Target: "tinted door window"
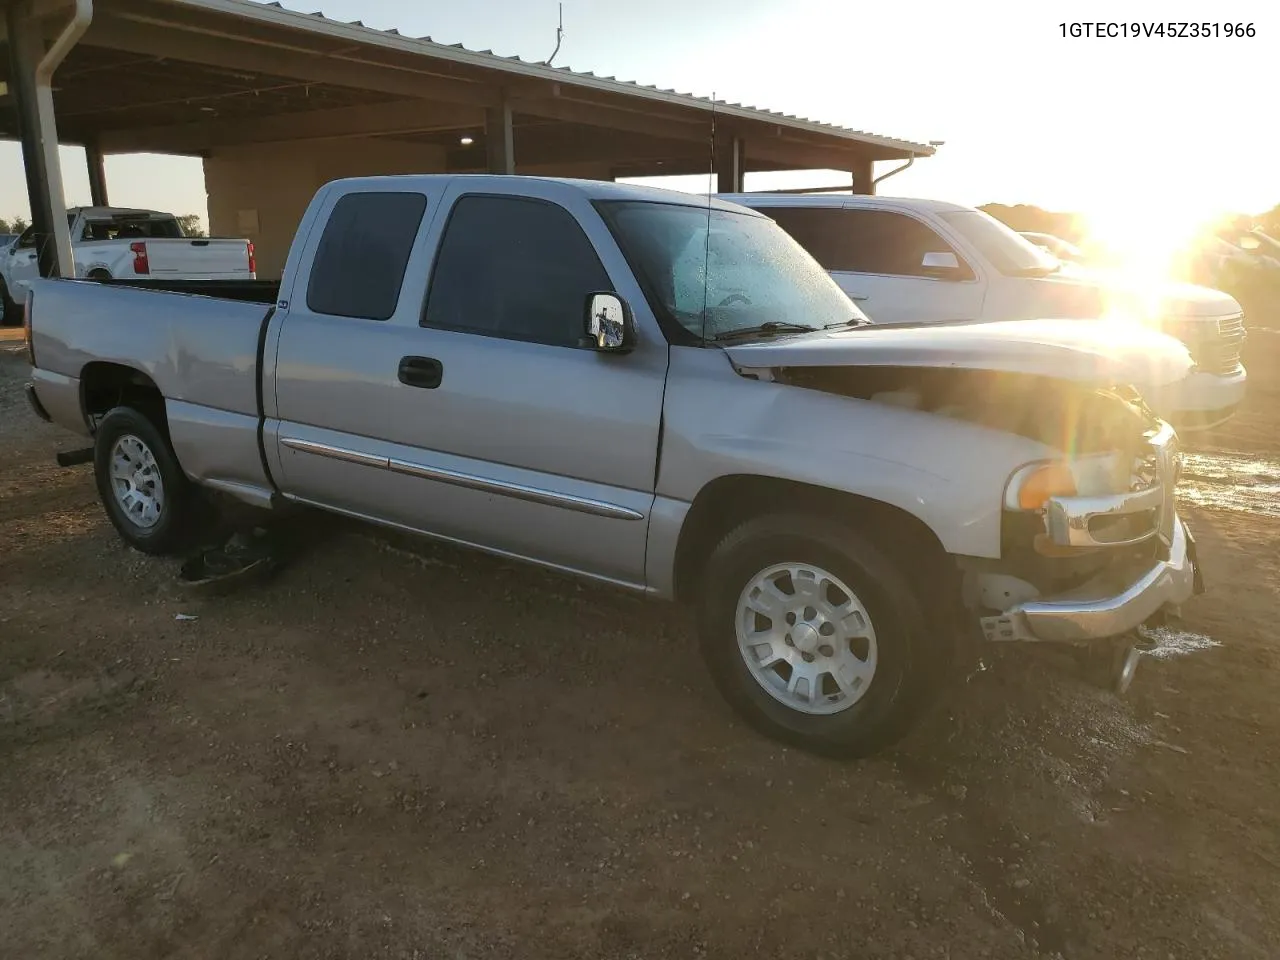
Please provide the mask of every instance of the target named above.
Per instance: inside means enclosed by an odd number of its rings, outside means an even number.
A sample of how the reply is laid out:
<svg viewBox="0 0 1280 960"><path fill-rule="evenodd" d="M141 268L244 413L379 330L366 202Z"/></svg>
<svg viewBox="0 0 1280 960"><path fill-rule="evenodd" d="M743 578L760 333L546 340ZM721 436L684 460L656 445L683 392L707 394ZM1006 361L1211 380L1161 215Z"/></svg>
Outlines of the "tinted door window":
<svg viewBox="0 0 1280 960"><path fill-rule="evenodd" d="M553 203L525 198L470 195L460 198L454 206L436 260L423 319L424 325L561 346L576 346L582 336L586 300L590 293L614 289L589 239L569 211Z"/></svg>
<svg viewBox="0 0 1280 960"><path fill-rule="evenodd" d="M811 253L826 270L915 277L937 277L937 273L922 267L925 253L954 253L962 266L960 272L951 271L950 279L973 279L972 271L954 248L926 224L911 217L885 210L857 210L810 207L762 209Z"/></svg>
<svg viewBox="0 0 1280 960"><path fill-rule="evenodd" d="M307 293L307 306L314 313L385 321L395 313L408 260L426 208L426 197L418 193L386 192L349 193L335 204L320 240L312 267Z"/></svg>

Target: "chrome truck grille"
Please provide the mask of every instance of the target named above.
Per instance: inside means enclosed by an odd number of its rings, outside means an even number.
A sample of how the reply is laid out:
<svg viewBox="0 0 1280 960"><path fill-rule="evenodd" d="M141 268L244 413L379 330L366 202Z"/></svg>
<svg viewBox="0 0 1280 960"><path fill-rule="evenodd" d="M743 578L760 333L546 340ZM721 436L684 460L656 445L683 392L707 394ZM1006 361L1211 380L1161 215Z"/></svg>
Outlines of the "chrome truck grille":
<svg viewBox="0 0 1280 960"><path fill-rule="evenodd" d="M1131 480L1131 491L1159 491L1159 499L1153 501L1154 511L1153 532L1167 545L1171 544L1176 520L1175 486L1180 478L1182 464L1178 438L1172 428L1166 424L1147 436L1148 452L1136 459Z"/></svg>
<svg viewBox="0 0 1280 960"><path fill-rule="evenodd" d="M1111 495L1058 497L1051 498L1046 505L1045 518L1046 531L1055 543L1064 546L1089 547L1121 546L1139 543L1157 536L1167 547L1173 543L1176 520L1175 488L1180 472L1180 459L1176 434L1168 424L1162 424L1158 429L1147 434L1145 450L1134 459L1128 491Z"/></svg>
<svg viewBox="0 0 1280 960"><path fill-rule="evenodd" d="M1243 313L1230 317L1218 318L1216 325L1216 336L1190 343L1193 360L1202 371L1219 376L1231 376L1241 369L1241 352L1247 335L1245 328Z"/></svg>

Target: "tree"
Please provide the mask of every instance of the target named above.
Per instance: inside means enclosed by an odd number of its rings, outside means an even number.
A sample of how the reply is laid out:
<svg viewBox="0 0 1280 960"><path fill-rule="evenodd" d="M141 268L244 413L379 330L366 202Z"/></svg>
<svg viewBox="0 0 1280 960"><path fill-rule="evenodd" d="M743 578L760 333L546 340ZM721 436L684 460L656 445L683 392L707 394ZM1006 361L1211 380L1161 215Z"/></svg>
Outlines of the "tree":
<svg viewBox="0 0 1280 960"><path fill-rule="evenodd" d="M191 237L202 237L206 236L202 223L201 217L197 214L192 213L177 216L176 218L182 228L184 235Z"/></svg>
<svg viewBox="0 0 1280 960"><path fill-rule="evenodd" d="M27 229L28 224L25 218L18 216L11 220L0 218L0 234L20 234Z"/></svg>

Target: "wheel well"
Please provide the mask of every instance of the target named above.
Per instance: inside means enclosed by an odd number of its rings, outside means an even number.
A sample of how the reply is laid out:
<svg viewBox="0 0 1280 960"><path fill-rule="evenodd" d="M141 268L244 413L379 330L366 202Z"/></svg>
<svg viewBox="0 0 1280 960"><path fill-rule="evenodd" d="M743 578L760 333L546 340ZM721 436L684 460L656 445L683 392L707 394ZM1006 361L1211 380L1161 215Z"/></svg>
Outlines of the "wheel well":
<svg viewBox="0 0 1280 960"><path fill-rule="evenodd" d="M143 372L121 364L96 361L86 365L81 372L80 385L82 409L91 427L96 428L97 421L116 406L130 406L143 413L163 431L167 422L163 395L152 379Z"/></svg>
<svg viewBox="0 0 1280 960"><path fill-rule="evenodd" d="M104 268L96 268L89 270L86 274L86 278L98 280L103 279L112 279L110 272Z"/></svg>
<svg viewBox="0 0 1280 960"><path fill-rule="evenodd" d="M686 601L697 594L705 561L723 537L736 526L753 517L786 509L838 517L868 533L878 547L893 556L907 571L916 571L938 585L937 576L950 577L952 569L947 553L933 531L918 518L893 505L852 494L794 481L748 475L731 475L715 479L699 491L683 523L676 553L675 586L677 600Z"/></svg>

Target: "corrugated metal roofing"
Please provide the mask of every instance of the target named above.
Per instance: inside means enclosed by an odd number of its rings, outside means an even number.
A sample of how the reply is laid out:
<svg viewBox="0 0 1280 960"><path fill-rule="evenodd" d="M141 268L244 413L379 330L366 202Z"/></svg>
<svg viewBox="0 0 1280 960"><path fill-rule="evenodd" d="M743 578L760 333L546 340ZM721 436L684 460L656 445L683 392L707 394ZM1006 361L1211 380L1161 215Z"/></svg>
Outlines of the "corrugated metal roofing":
<svg viewBox="0 0 1280 960"><path fill-rule="evenodd" d="M393 42L397 47L431 57L458 60L461 53L472 65L516 72L624 94L644 96L707 111L721 111L744 118L770 122L868 143L921 156L933 155L934 148L928 145L864 131L860 131L751 105L712 99L653 85L601 76L589 71L577 71L515 56L498 55L491 50L473 50L462 45L439 43L429 36L410 38L393 29L380 30L366 26L362 21L345 22L326 17L321 10L308 14L288 9L278 2L263 3L252 0L172 0L181 5L252 17L254 10L271 11L276 22L305 29L318 23L330 28L339 28L369 43L387 45Z"/></svg>

